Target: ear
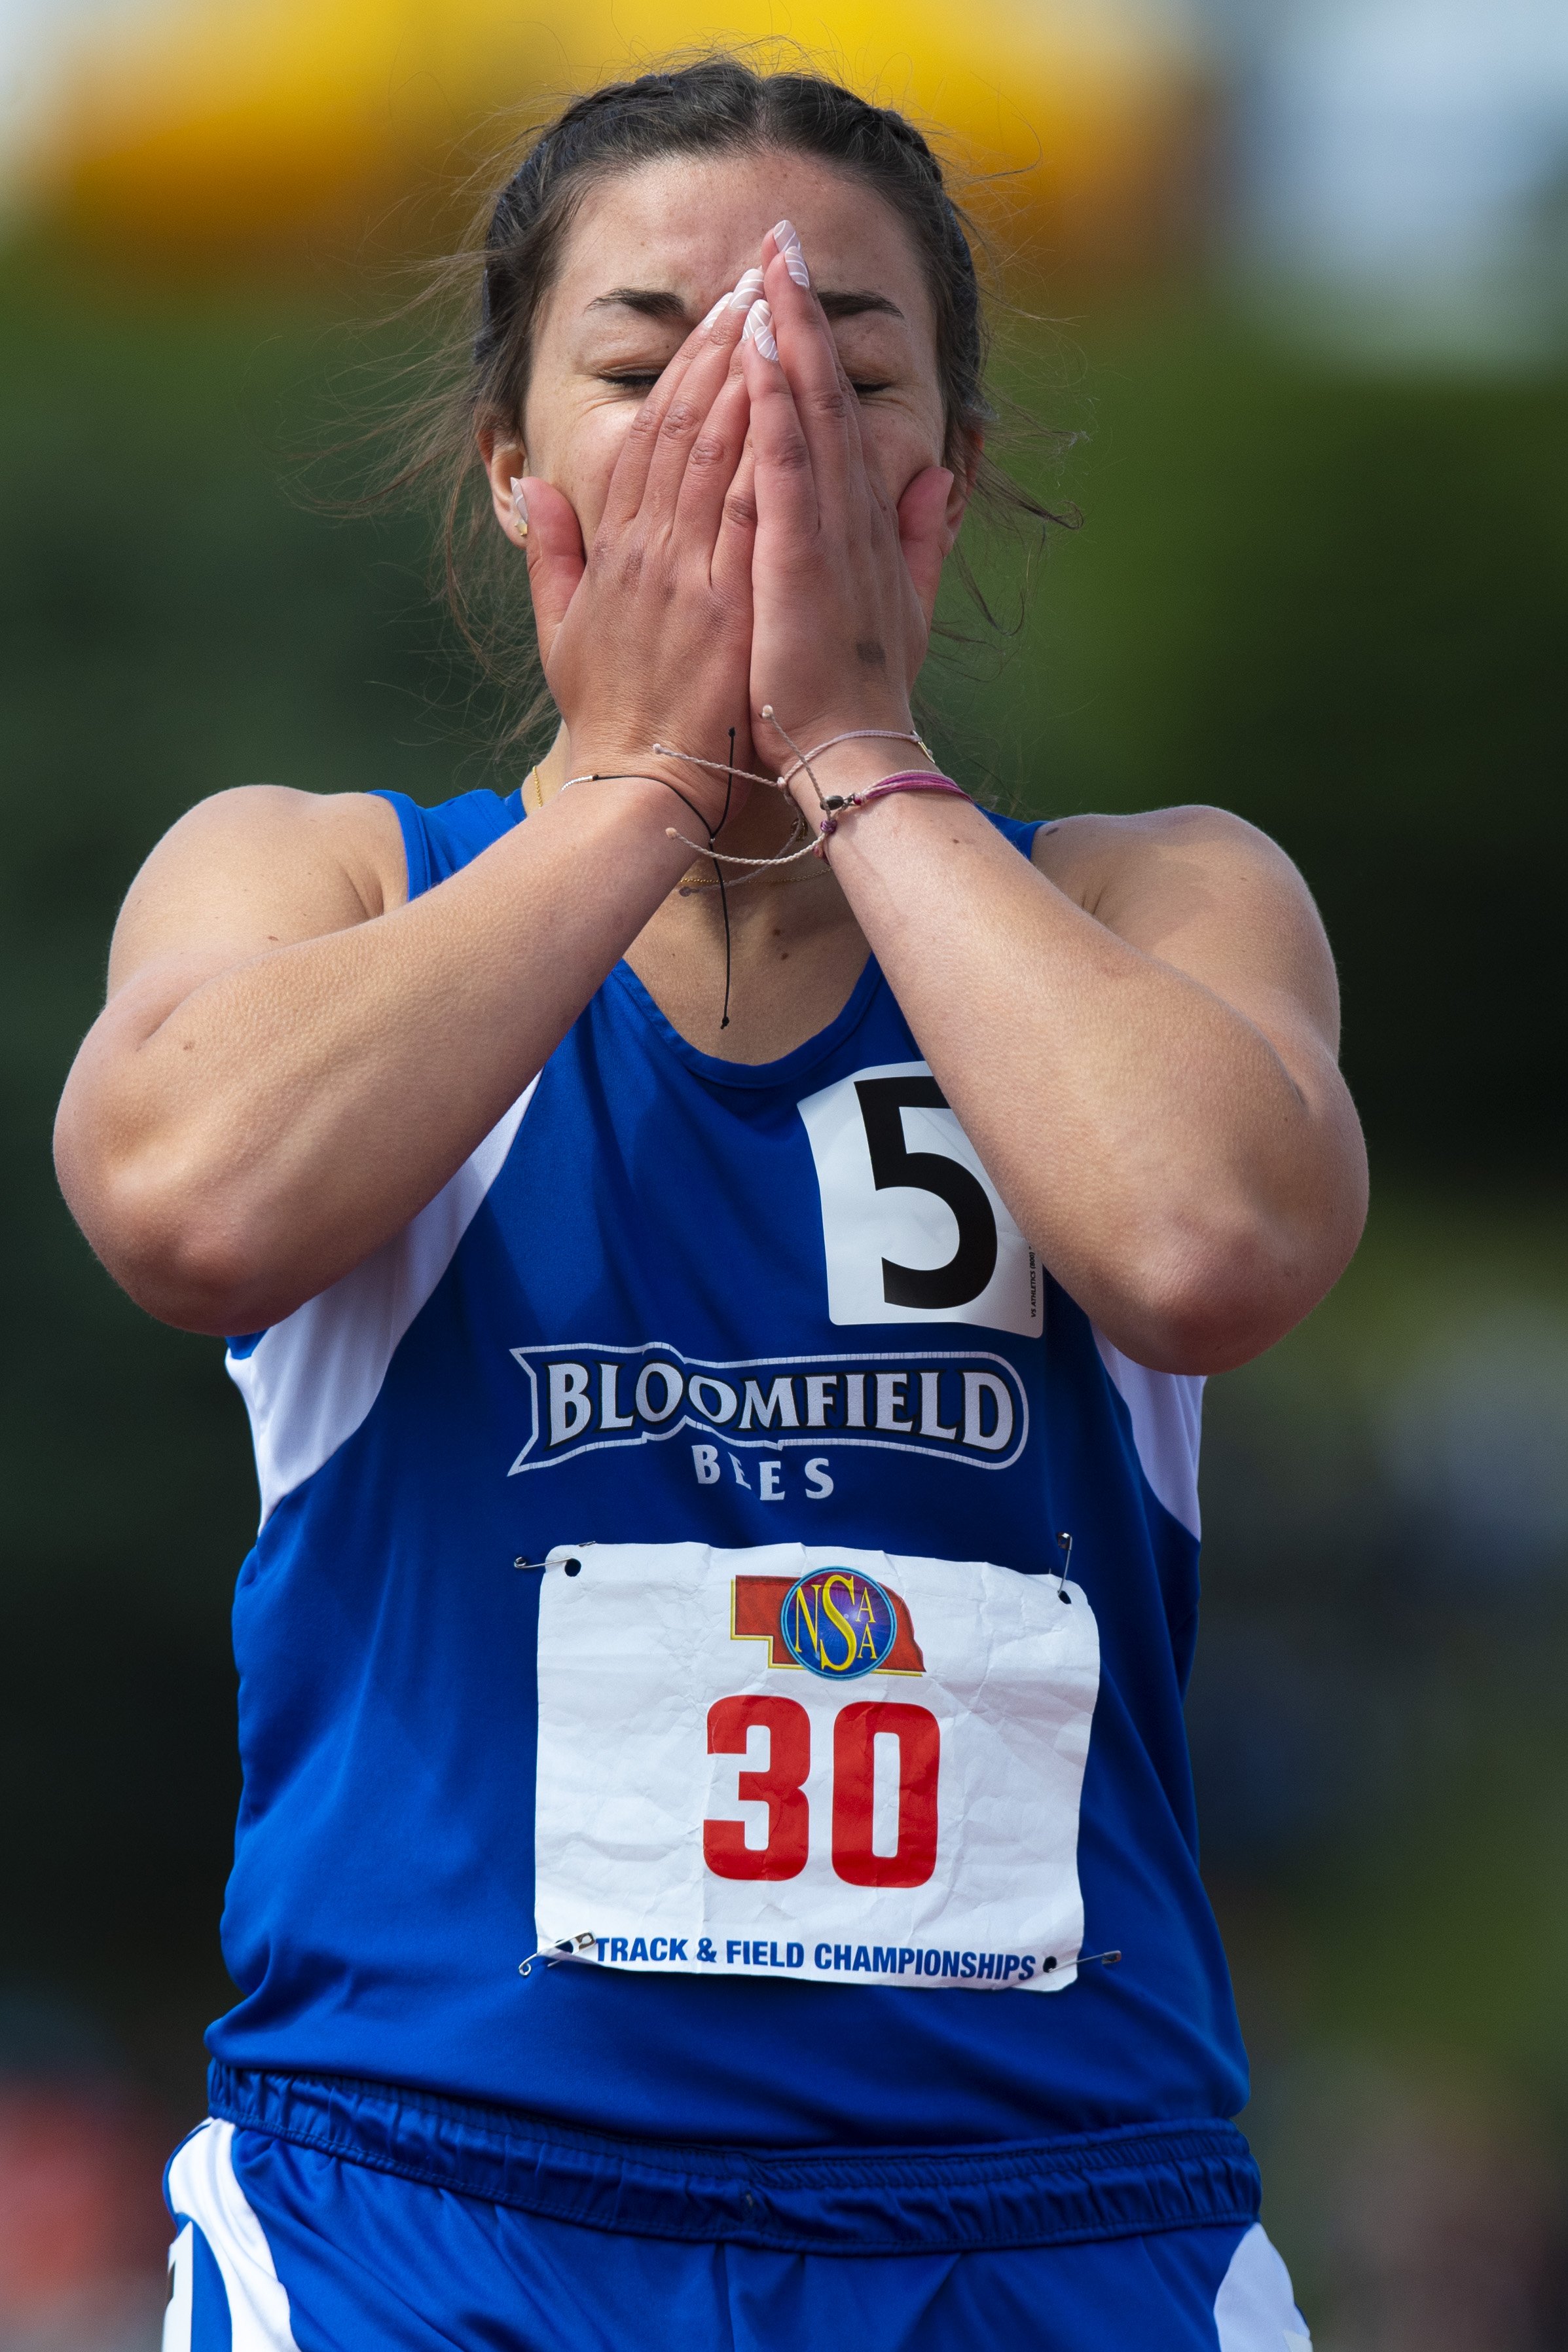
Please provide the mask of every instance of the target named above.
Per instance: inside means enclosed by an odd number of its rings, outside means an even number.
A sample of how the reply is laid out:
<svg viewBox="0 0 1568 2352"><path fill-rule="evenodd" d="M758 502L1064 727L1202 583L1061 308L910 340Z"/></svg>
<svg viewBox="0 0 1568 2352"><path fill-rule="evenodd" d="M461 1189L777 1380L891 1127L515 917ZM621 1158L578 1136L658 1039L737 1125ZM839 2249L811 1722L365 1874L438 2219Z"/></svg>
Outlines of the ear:
<svg viewBox="0 0 1568 2352"><path fill-rule="evenodd" d="M495 428L483 428L476 436L477 447L489 481L495 515L504 534L517 547L526 548L526 535L517 520L511 488L512 480L527 477L528 470L526 449L516 436L504 436Z"/></svg>
<svg viewBox="0 0 1568 2352"><path fill-rule="evenodd" d="M585 568L582 535L571 504L553 485L528 476L526 452L520 439L483 428L476 437L491 490L493 509L504 535L525 554L541 654L547 662L554 637Z"/></svg>

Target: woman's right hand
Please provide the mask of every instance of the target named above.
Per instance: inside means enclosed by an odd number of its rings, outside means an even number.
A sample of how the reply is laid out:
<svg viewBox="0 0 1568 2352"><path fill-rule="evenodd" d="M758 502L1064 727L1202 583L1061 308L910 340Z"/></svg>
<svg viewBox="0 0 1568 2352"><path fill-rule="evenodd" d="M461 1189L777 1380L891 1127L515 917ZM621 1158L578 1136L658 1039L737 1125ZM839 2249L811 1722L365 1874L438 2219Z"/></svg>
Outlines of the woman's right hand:
<svg viewBox="0 0 1568 2352"><path fill-rule="evenodd" d="M539 477L524 477L528 575L545 677L567 727L573 772L631 770L665 777L716 822L727 793L723 776L653 754L653 742L727 761L733 727L737 766L751 766L748 677L751 648L751 560L755 524L746 447L751 405L737 352L748 303L727 298L690 335L668 364L631 425L612 477L603 512L586 551L577 513L561 491Z"/></svg>

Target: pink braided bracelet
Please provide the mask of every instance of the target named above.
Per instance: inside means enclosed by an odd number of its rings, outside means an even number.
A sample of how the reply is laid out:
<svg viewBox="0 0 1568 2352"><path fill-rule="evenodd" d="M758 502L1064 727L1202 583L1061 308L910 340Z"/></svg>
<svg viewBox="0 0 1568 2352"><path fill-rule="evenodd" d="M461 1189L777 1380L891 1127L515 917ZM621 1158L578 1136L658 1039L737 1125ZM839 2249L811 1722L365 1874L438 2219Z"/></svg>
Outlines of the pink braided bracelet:
<svg viewBox="0 0 1568 2352"><path fill-rule="evenodd" d="M904 771L885 778L863 791L845 795L829 795L822 800L823 814L819 826L819 837L811 854L820 858L825 856L826 842L837 830L841 813L861 808L880 798L902 792L939 792L970 800L970 795L954 781L935 771Z"/></svg>

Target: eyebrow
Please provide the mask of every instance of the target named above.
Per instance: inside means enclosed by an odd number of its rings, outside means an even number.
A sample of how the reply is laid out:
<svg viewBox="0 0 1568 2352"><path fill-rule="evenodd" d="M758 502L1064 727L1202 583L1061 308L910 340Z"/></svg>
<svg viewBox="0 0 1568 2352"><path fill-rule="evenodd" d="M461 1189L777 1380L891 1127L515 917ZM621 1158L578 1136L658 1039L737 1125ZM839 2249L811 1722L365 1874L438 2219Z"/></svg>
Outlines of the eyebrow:
<svg viewBox="0 0 1568 2352"><path fill-rule="evenodd" d="M664 322L685 324L687 317L686 308L680 297L669 290L621 287L593 299L587 307L590 311L607 307L625 307L638 314Z"/></svg>
<svg viewBox="0 0 1568 2352"><path fill-rule="evenodd" d="M902 320L904 315L899 307L885 296L868 290L846 291L823 290L819 292L819 301L829 319L842 319L868 313L878 313Z"/></svg>
<svg viewBox="0 0 1568 2352"><path fill-rule="evenodd" d="M687 325L689 314L683 299L670 289L621 286L593 299L587 307L590 311L616 306L663 323ZM870 290L821 290L818 296L826 315L834 320L874 312L903 320L904 314L897 305L884 296Z"/></svg>

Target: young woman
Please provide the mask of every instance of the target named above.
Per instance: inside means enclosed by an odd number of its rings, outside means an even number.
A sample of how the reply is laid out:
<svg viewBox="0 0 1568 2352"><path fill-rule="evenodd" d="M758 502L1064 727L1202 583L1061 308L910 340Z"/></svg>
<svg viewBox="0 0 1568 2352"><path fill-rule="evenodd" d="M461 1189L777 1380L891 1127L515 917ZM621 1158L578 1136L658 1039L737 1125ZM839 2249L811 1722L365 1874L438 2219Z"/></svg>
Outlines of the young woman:
<svg viewBox="0 0 1568 2352"><path fill-rule="evenodd" d="M907 123L829 83L718 60L595 93L544 132L497 200L476 300L471 446L531 603L559 733L519 791L445 803L242 790L193 810L136 879L59 1121L61 1181L105 1265L156 1317L221 1334L253 1420L265 1517L235 1601L246 1788L224 1934L239 2004L213 2029L212 2117L174 2156L172 2345L274 2347L967 2346L1002 2336L1057 2352L1274 2352L1306 2340L1233 2116L1247 2091L1227 1972L1200 1883L1181 1706L1196 1616L1199 1382L1277 1340L1338 1276L1363 1218L1363 1152L1337 1065L1334 974L1307 891L1267 840L1211 809L1035 826L992 816L936 776L910 715L937 584L981 460L980 321L970 253L930 152Z"/></svg>

